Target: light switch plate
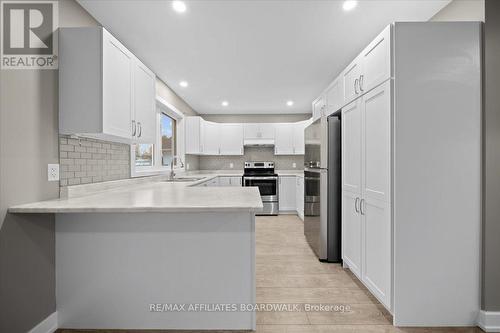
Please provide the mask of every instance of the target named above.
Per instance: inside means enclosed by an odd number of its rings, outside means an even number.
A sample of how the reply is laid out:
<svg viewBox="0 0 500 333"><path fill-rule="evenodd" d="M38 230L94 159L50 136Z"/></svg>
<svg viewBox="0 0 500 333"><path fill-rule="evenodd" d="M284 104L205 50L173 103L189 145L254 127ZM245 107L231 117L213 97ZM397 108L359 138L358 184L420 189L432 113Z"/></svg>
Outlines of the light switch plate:
<svg viewBox="0 0 500 333"><path fill-rule="evenodd" d="M230 163L229 166L232 170L234 168L234 164L232 163Z"/></svg>
<svg viewBox="0 0 500 333"><path fill-rule="evenodd" d="M293 168L296 168L296 164L295 161L292 165Z"/></svg>
<svg viewBox="0 0 500 333"><path fill-rule="evenodd" d="M186 163L186 170L189 170L190 168L190 164L188 163Z"/></svg>
<svg viewBox="0 0 500 333"><path fill-rule="evenodd" d="M48 181L59 181L60 177L59 172L59 164L48 164Z"/></svg>

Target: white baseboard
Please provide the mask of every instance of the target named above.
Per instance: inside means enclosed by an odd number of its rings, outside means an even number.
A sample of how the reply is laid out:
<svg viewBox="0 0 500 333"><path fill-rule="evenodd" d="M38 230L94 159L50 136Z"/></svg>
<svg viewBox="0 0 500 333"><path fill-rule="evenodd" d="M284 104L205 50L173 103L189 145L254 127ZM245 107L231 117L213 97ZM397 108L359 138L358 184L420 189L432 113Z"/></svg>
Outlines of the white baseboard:
<svg viewBox="0 0 500 333"><path fill-rule="evenodd" d="M488 332L500 332L500 312L484 311L482 309L479 313L478 318L478 325L483 331Z"/></svg>
<svg viewBox="0 0 500 333"><path fill-rule="evenodd" d="M56 331L58 327L58 321L57 312L54 312L41 322L29 331L29 333L52 333Z"/></svg>

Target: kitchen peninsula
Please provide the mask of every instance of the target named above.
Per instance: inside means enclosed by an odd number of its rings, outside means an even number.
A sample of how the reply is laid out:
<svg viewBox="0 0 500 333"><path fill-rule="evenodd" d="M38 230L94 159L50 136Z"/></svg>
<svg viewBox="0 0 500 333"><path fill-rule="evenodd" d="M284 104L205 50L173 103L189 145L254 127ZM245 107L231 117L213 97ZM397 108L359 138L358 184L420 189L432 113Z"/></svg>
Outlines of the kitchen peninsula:
<svg viewBox="0 0 500 333"><path fill-rule="evenodd" d="M167 307L157 308L157 304L255 304L255 214L263 208L257 187L195 187L208 177L199 177L193 181L171 182L161 180L149 181L88 193L75 193L66 198L10 207L9 212L14 214L41 213L56 214L56 284L58 328L138 329L256 329L255 312L223 311L176 311ZM87 188L98 188L103 185L86 185Z"/></svg>

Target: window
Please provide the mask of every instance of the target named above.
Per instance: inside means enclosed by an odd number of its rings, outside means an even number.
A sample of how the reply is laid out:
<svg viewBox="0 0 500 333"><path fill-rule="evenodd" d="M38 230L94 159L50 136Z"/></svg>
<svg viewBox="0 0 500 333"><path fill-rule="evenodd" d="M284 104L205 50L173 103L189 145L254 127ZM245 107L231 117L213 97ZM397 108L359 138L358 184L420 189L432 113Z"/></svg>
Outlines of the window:
<svg viewBox="0 0 500 333"><path fill-rule="evenodd" d="M176 120L162 112L160 115L160 121L161 143L161 165L170 167L173 157L176 153Z"/></svg>
<svg viewBox="0 0 500 333"><path fill-rule="evenodd" d="M135 166L139 167L152 166L153 166L154 162L154 145L152 144L138 144L136 145L135 154Z"/></svg>
<svg viewBox="0 0 500 333"><path fill-rule="evenodd" d="M136 143L130 145L131 151L130 155L131 159L130 168L131 166L131 176L134 177L156 175L169 172L172 165L176 170L185 167L177 160L172 164L173 157L177 155L183 155L183 123L184 115L178 110L167 102L157 97L157 111L155 115L155 129L156 135L155 139L148 143Z"/></svg>

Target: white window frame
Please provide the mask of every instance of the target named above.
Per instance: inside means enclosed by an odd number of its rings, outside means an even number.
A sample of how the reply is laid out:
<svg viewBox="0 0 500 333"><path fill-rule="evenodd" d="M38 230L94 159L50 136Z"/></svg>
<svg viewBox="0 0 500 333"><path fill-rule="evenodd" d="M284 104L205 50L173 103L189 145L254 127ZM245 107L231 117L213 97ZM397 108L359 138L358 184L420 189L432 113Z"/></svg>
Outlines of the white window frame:
<svg viewBox="0 0 500 333"><path fill-rule="evenodd" d="M184 130L185 124L184 119L185 117L183 113L170 103L158 96L156 98L156 136L156 142L154 142L153 162L153 166L135 166L135 144L130 145L130 155L131 177L137 177L167 174L171 171L170 166L162 166L161 149L161 132L160 128L161 124L161 114L163 113L174 119L176 121L175 138L175 143L176 155L185 163L185 149ZM174 171L185 171L185 164L181 167L174 164Z"/></svg>

